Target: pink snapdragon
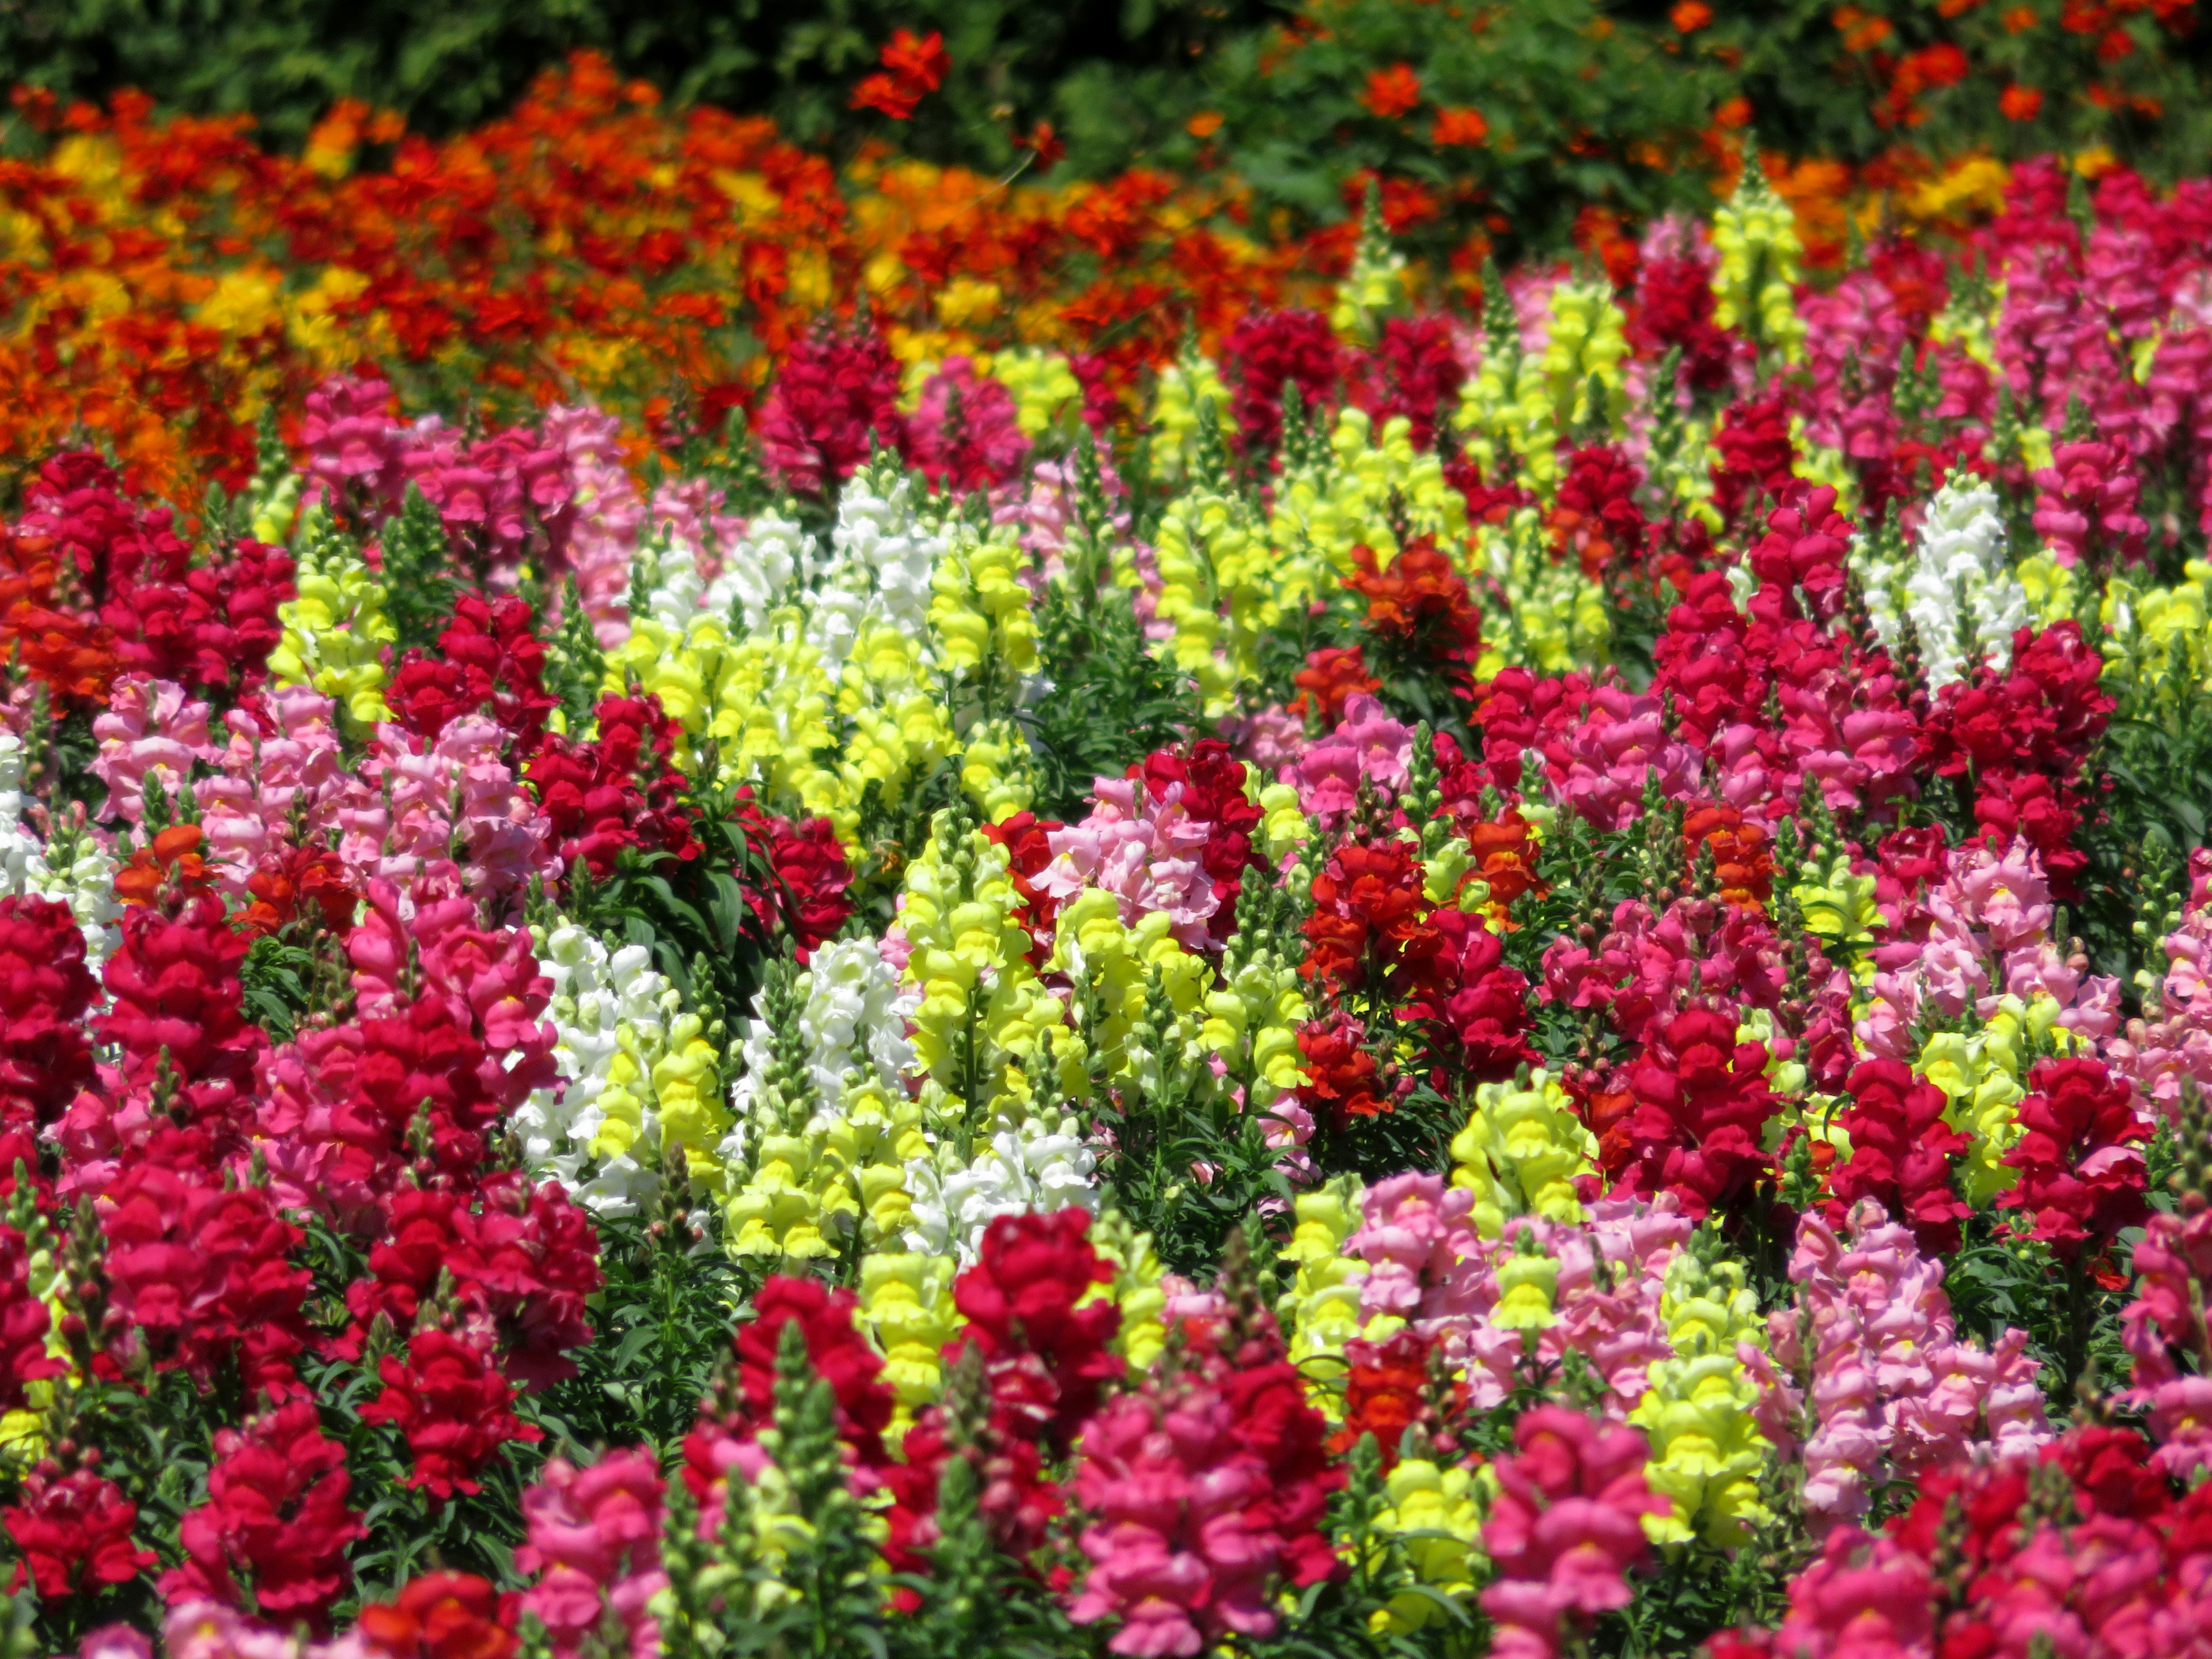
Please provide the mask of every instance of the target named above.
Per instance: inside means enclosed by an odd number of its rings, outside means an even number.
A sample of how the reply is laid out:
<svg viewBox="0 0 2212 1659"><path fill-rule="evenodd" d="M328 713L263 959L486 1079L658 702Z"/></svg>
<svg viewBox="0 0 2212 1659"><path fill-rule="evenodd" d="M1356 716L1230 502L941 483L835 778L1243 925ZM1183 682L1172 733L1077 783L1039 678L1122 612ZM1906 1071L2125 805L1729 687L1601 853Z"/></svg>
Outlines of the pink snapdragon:
<svg viewBox="0 0 2212 1659"><path fill-rule="evenodd" d="M1498 1626L1491 1651L1501 1659L1550 1659L1585 1638L1596 1615L1627 1606L1633 1596L1626 1575L1648 1554L1641 1517L1667 1513L1668 1500L1652 1492L1644 1475L1650 1449L1636 1430L1601 1425L1576 1412L1547 1405L1525 1413L1515 1425L1516 1451L1493 1465L1499 1492L1483 1528L1483 1542L1497 1570L1497 1578L1481 1593L1481 1605Z"/></svg>
<svg viewBox="0 0 2212 1659"><path fill-rule="evenodd" d="M659 1651L659 1631L648 1604L669 1582L659 1553L664 1484L649 1449L610 1450L582 1470L556 1456L521 1499L528 1540L514 1555L518 1570L538 1577L522 1604L544 1624L555 1659L576 1659L610 1613L625 1634L631 1659L654 1659Z"/></svg>

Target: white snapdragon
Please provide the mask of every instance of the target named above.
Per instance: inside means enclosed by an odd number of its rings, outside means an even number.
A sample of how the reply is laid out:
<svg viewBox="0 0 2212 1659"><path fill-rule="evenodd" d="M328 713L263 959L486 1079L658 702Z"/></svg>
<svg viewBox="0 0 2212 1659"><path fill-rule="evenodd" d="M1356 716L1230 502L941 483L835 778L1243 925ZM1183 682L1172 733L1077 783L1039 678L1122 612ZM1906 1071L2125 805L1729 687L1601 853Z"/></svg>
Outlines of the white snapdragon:
<svg viewBox="0 0 2212 1659"><path fill-rule="evenodd" d="M707 586L700 573L697 552L687 541L671 536L652 538L639 547L633 558L633 592L641 575L643 579L644 601L641 614L672 629L683 629L698 611Z"/></svg>
<svg viewBox="0 0 2212 1659"><path fill-rule="evenodd" d="M912 1224L904 1241L908 1250L933 1255L955 1252L963 1266L976 1260L983 1233L995 1218L1029 1212L1048 1212L1077 1206L1096 1214L1100 1198L1093 1179L1097 1159L1072 1117L1054 1123L1036 1118L995 1133L963 1164L948 1146L939 1147L939 1157L914 1158L906 1165L906 1184L912 1199Z"/></svg>
<svg viewBox="0 0 2212 1659"><path fill-rule="evenodd" d="M558 1180L583 1202L603 1214L629 1214L641 1200L647 1173L626 1151L595 1146L608 1121L611 1093L650 1094L653 1067L665 1051L670 1026L680 1010L680 997L665 977L651 968L645 947L628 945L612 950L586 931L564 921L544 933L538 945L538 961L554 986L547 1012L557 1033L554 1054L563 1083L558 1089L536 1091L513 1116L526 1164L534 1173Z"/></svg>
<svg viewBox="0 0 2212 1659"><path fill-rule="evenodd" d="M754 519L726 559L723 572L705 590L702 605L712 613L730 617L733 635L757 632L766 623L769 612L786 600L793 582L815 575L823 562L819 542L794 521L769 511Z"/></svg>
<svg viewBox="0 0 2212 1659"><path fill-rule="evenodd" d="M913 502L911 478L863 470L846 483L839 498L830 569L813 605L806 635L833 673L842 665L866 623L887 623L915 637L925 636L934 568L945 551L945 539L922 522Z"/></svg>
<svg viewBox="0 0 2212 1659"><path fill-rule="evenodd" d="M914 1060L913 1047L906 1034L909 1017L921 994L917 988L902 988L898 970L882 957L880 940L862 938L830 941L816 950L794 984L799 1034L805 1046L805 1066L817 1105L811 1127L821 1127L841 1114L848 1097L867 1089L879 1097L904 1097L903 1075ZM759 1115L762 1091L773 1061L771 1026L764 1016L763 994L757 997L742 1048L744 1070L733 1091L734 1123L720 1152L726 1163L734 1165L743 1158L746 1138Z"/></svg>
<svg viewBox="0 0 2212 1659"><path fill-rule="evenodd" d="M1958 477L1945 484L1929 503L1911 556L1903 560L1865 562L1863 580L1869 616L1886 646L1897 647L1908 617L1917 635L1925 679L1931 691L1964 678L1970 667L1968 647L2001 669L2008 664L2014 632L2030 620L2027 592L2008 564L2004 525L1995 490L1978 480Z"/></svg>
<svg viewBox="0 0 2212 1659"><path fill-rule="evenodd" d="M52 845L43 842L22 819L24 744L15 732L0 732L0 896L30 895L63 902L70 908L85 937L88 964L96 978L105 960L119 944L120 906L112 891L117 864L89 832L65 826Z"/></svg>

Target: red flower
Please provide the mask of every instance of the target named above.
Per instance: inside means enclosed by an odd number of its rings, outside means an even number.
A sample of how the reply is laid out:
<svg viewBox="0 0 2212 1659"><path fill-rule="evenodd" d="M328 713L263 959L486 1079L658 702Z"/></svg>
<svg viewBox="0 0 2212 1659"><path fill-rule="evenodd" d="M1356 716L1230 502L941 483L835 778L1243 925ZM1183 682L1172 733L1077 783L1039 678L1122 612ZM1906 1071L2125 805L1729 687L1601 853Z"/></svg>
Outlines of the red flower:
<svg viewBox="0 0 2212 1659"><path fill-rule="evenodd" d="M1120 1324L1120 1310L1109 1298L1085 1299L1094 1285L1111 1283L1112 1267L1087 1241L1089 1216L1079 1208L1048 1214L1028 1212L996 1218L984 1234L978 1261L954 1280L954 1303L968 1323L963 1340L976 1344L988 1366L994 1396L1034 1434L1044 1431L1056 1452L1070 1443L1081 1420L1094 1409L1103 1385L1121 1373L1122 1363L1107 1346Z"/></svg>
<svg viewBox="0 0 2212 1659"><path fill-rule="evenodd" d="M1771 1168L1771 1159L1762 1148L1764 1127L1778 1105L1763 1076L1767 1052L1759 1042L1737 1043L1735 1013L1692 1009L1668 1018L1627 1073L1634 1108L1601 1135L1601 1159L1617 1191L1629 1196L1674 1191L1694 1219L1733 1200Z"/></svg>
<svg viewBox="0 0 2212 1659"><path fill-rule="evenodd" d="M1305 665L1292 677L1300 694L1289 706L1294 713L1310 713L1325 726L1333 726L1342 720L1346 702L1352 696L1379 692L1382 684L1369 674L1359 646L1319 647L1308 656Z"/></svg>
<svg viewBox="0 0 2212 1659"><path fill-rule="evenodd" d="M544 688L544 646L535 635L530 605L513 595L489 599L466 592L457 599L453 617L440 636L436 653L411 650L398 669L389 701L400 724L430 743L455 719L480 712L493 720L526 749L543 731L546 716L559 702Z"/></svg>
<svg viewBox="0 0 2212 1659"><path fill-rule="evenodd" d="M248 1399L264 1389L279 1400L299 1390L290 1362L305 1349L310 1334L302 1310L312 1276L288 1259L305 1235L280 1217L267 1189L253 1186L227 1187L205 1172L163 1167L156 1147L130 1164L107 1190L102 1203L112 1304L159 1368L181 1367L204 1387L210 1386L223 1359L236 1355Z"/></svg>
<svg viewBox="0 0 2212 1659"><path fill-rule="evenodd" d="M1307 1080L1297 1088L1299 1100L1323 1126L1340 1133L1352 1118L1377 1115L1395 1109L1397 1089L1385 1083L1375 1056L1366 1046L1368 1032L1362 1022L1340 1011L1300 1026L1296 1036Z"/></svg>
<svg viewBox="0 0 2212 1659"><path fill-rule="evenodd" d="M881 1467L886 1457L881 1437L892 1415L893 1395L881 1376L882 1361L854 1325L855 1296L850 1291L830 1291L814 1280L770 1276L754 1299L754 1317L738 1329L735 1340L740 1395L749 1431L767 1424L772 1417L778 1348L786 1326L795 1322L802 1331L815 1374L830 1383L837 1399L839 1438L869 1468ZM703 1448L714 1425L704 1418L685 1444L693 1462L687 1480L702 1468L694 1449Z"/></svg>
<svg viewBox="0 0 2212 1659"><path fill-rule="evenodd" d="M46 1340L52 1318L46 1303L31 1293L28 1279L29 1265L24 1235L10 1226L0 1223L0 1411L19 1410L24 1403L23 1383L66 1375L67 1363L47 1356Z"/></svg>
<svg viewBox="0 0 2212 1659"><path fill-rule="evenodd" d="M1379 340L1359 374L1359 402L1378 427L1401 415L1409 421L1414 447L1425 450L1432 447L1440 420L1456 398L1467 372L1455 349L1449 322L1442 314L1418 318L1392 317L1385 320Z"/></svg>
<svg viewBox="0 0 2212 1659"><path fill-rule="evenodd" d="M871 441L895 443L903 430L897 406L899 376L897 365L874 330L845 337L823 326L794 342L761 410L759 428L764 457L772 472L792 489L816 495L851 475L868 456Z"/></svg>
<svg viewBox="0 0 2212 1659"><path fill-rule="evenodd" d="M299 1400L249 1420L242 1430L218 1429L206 1503L185 1514L179 1532L185 1562L161 1576L160 1590L168 1602L203 1598L242 1607L248 1588L260 1613L284 1624L300 1619L319 1629L330 1607L344 1592L352 1577L345 1551L365 1530L347 1504L349 1486L343 1447L322 1435L313 1403Z"/></svg>
<svg viewBox="0 0 2212 1659"><path fill-rule="evenodd" d="M194 567L191 546L173 532L168 508L143 509L121 493L119 478L96 453L77 450L51 459L25 489L26 513L12 532L19 560L72 570L97 611L118 668L192 686L229 689L258 684L268 655L282 636L276 608L294 597L292 559L279 550L245 539L225 550L218 561Z"/></svg>
<svg viewBox="0 0 2212 1659"><path fill-rule="evenodd" d="M793 937L799 962L806 962L811 951L836 933L851 913L852 906L846 892L852 876L844 850L827 817L813 817L794 824L782 818L774 819L768 851L780 888L775 908Z"/></svg>
<svg viewBox="0 0 2212 1659"><path fill-rule="evenodd" d="M117 1486L85 1467L64 1475L44 1473L53 1466L43 1463L25 1477L18 1504L0 1512L0 1522L19 1553L10 1591L20 1591L27 1580L42 1601L53 1602L126 1583L158 1561L153 1552L135 1547L132 1539L137 1510Z"/></svg>
<svg viewBox="0 0 2212 1659"><path fill-rule="evenodd" d="M2136 1111L2127 1083L2113 1078L2100 1060L2086 1057L2039 1060L2027 1076L2029 1092L2017 1108L2023 1138L2002 1163L2021 1174L2017 1183L1997 1196L1998 1207L2021 1210L2027 1236L2051 1243L2067 1260L2094 1254L2124 1229L2147 1218L2147 1171L2141 1146L2152 1127Z"/></svg>
<svg viewBox="0 0 2212 1659"><path fill-rule="evenodd" d="M1644 551L1647 531L1644 514L1633 498L1639 476L1623 455L1612 446L1590 446L1573 452L1547 523L1556 545L1574 556L1586 576L1595 580L1611 566L1635 562Z"/></svg>
<svg viewBox="0 0 2212 1659"><path fill-rule="evenodd" d="M363 1421L394 1425L404 1433L416 1464L405 1484L424 1488L440 1501L481 1489L472 1476L500 1455L509 1441L537 1442L543 1431L521 1423L512 1411L513 1387L483 1349L443 1329L417 1331L409 1341L405 1358L387 1354L379 1362L383 1389L359 1412Z"/></svg>
<svg viewBox="0 0 2212 1659"><path fill-rule="evenodd" d="M439 1570L409 1579L392 1601L366 1604L358 1615L356 1630L372 1649L393 1659L511 1659L519 1644L512 1629L514 1608L485 1580L472 1574Z"/></svg>
<svg viewBox="0 0 2212 1659"><path fill-rule="evenodd" d="M1231 410L1243 450L1247 455L1263 456L1274 451L1281 441L1281 419L1285 387L1296 383L1308 414L1336 400L1342 369L1340 348L1325 318L1308 311L1255 311L1238 322L1224 341L1224 375L1231 391Z"/></svg>
<svg viewBox="0 0 2212 1659"><path fill-rule="evenodd" d="M866 77L854 92L851 108L874 108L896 120L908 120L921 98L939 88L950 67L941 33L933 31L925 38L918 38L910 31L901 27L883 48L880 59L887 71Z"/></svg>
<svg viewBox="0 0 2212 1659"><path fill-rule="evenodd" d="M1355 1339L1346 1345L1347 1367L1343 1425L1328 1444L1332 1455L1343 1455L1370 1432L1376 1436L1385 1473L1396 1466L1407 1431L1437 1427L1438 1418L1431 1396L1430 1358L1433 1345L1430 1340L1409 1329L1381 1344Z"/></svg>
<svg viewBox="0 0 2212 1659"><path fill-rule="evenodd" d="M1357 569L1345 578L1345 585L1368 600L1364 625L1387 664L1394 659L1413 672L1440 671L1459 696L1473 695L1473 670L1481 653L1481 615L1472 600L1464 579L1429 535L1411 539L1386 568L1381 568L1376 553L1363 544L1352 550Z"/></svg>
<svg viewBox="0 0 2212 1659"><path fill-rule="evenodd" d="M696 859L700 850L688 811L677 802L686 780L669 765L678 727L664 713L656 696L640 698L605 697L596 707L597 737L586 743L557 733L546 737L525 766L525 776L552 823L556 849L568 866L587 866L594 878L604 879L613 872L623 848L667 852L681 862Z"/></svg>
<svg viewBox="0 0 2212 1659"><path fill-rule="evenodd" d="M265 1035L245 1018L239 969L249 944L228 925L221 900L204 892L187 900L173 921L150 908L131 908L123 919L121 946L105 965L104 976L112 1005L93 1022L97 1037L118 1047L121 1077L134 1091L149 1091L166 1068L187 1121L214 1129L235 1123L252 1092L255 1067L268 1047ZM164 831L155 849L160 854L163 840L177 831ZM198 837L194 826L179 826Z"/></svg>
<svg viewBox="0 0 2212 1659"><path fill-rule="evenodd" d="M1968 1138L1944 1123L1945 1096L1895 1060L1871 1059L1855 1066L1844 1087L1850 1101L1838 1118L1851 1143L1850 1160L1829 1172L1827 1213L1839 1225L1851 1206L1863 1198L1877 1200L1887 1213L1911 1226L1923 1252L1948 1254L1959 1249L1961 1223L1972 1209L1958 1197L1951 1183L1948 1158L1968 1147Z"/></svg>
<svg viewBox="0 0 2212 1659"><path fill-rule="evenodd" d="M85 963L84 936L67 905L29 895L0 898L0 1127L39 1130L61 1115L77 1092L93 1081L92 1054L84 1018L98 988Z"/></svg>

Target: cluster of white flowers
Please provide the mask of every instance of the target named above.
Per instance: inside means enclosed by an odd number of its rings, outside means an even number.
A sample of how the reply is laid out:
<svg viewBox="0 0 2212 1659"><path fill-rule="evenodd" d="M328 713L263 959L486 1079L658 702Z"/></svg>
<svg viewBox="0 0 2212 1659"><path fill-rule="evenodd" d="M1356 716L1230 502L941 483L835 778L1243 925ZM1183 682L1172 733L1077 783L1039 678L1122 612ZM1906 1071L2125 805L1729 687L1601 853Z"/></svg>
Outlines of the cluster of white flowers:
<svg viewBox="0 0 2212 1659"><path fill-rule="evenodd" d="M777 605L786 602L793 582L818 577L823 562L818 541L792 520L769 511L753 519L726 560L722 574L706 587L702 604L711 613L729 617L733 635L758 632Z"/></svg>
<svg viewBox="0 0 2212 1659"><path fill-rule="evenodd" d="M580 1200L602 1214L631 1214L646 1194L647 1173L632 1155L630 1128L651 1114L653 1067L666 1051L671 1026L680 1011L680 997L666 978L651 968L645 947L631 945L612 949L581 927L564 921L544 932L536 943L540 966L555 986L547 1012L557 1032L554 1057L564 1083L556 1090L537 1090L511 1119L532 1173L557 1179ZM610 1136L610 1122L624 1126Z"/></svg>
<svg viewBox="0 0 2212 1659"><path fill-rule="evenodd" d="M648 617L674 629L683 629L699 610L707 586L701 574L697 550L686 541L672 534L645 538L632 556L632 592L643 586L642 606L632 611L632 622Z"/></svg>
<svg viewBox="0 0 2212 1659"><path fill-rule="evenodd" d="M847 482L839 497L832 556L808 622L806 636L833 674L840 668L868 624L887 623L917 639L925 638L935 568L946 550L944 538L922 521L912 500L913 481L904 474L874 476L866 468Z"/></svg>
<svg viewBox="0 0 2212 1659"><path fill-rule="evenodd" d="M906 1184L912 1203L912 1222L905 1240L908 1250L930 1255L956 1254L963 1267L976 1261L983 1232L995 1218L1032 1211L1052 1212L1078 1206L1096 1214L1100 1199L1093 1178L1097 1159L1072 1117L1055 1122L1036 1118L993 1133L963 1164L950 1146L939 1146L937 1157L912 1158L906 1166Z"/></svg>
<svg viewBox="0 0 2212 1659"><path fill-rule="evenodd" d="M1929 501L1913 554L1905 560L1864 560L1864 584L1869 616L1886 646L1898 647L1906 617L1913 623L1927 685L1932 690L1964 678L1972 667L1970 654L1985 658L2001 670L2008 664L2014 632L2030 621L2027 594L2008 564L2005 530L1995 490L1978 479L1953 478Z"/></svg>
<svg viewBox="0 0 2212 1659"><path fill-rule="evenodd" d="M95 975L118 943L121 908L112 892L117 864L89 832L65 830L51 848L22 822L24 743L15 732L0 732L0 896L32 895L68 904L85 937L88 963Z"/></svg>
<svg viewBox="0 0 2212 1659"><path fill-rule="evenodd" d="M816 1097L817 1118L834 1118L843 1109L848 1097L871 1087L884 1097L904 1097L903 1073L914 1060L906 1024L920 993L900 988L898 970L883 958L878 939L863 938L833 940L816 950L794 983L799 1030L806 1048L805 1067ZM733 1089L734 1123L720 1152L725 1162L734 1167L744 1157L748 1128L758 1115L763 1084L773 1061L771 1027L764 1014L764 993L757 998L741 1049L745 1071Z"/></svg>

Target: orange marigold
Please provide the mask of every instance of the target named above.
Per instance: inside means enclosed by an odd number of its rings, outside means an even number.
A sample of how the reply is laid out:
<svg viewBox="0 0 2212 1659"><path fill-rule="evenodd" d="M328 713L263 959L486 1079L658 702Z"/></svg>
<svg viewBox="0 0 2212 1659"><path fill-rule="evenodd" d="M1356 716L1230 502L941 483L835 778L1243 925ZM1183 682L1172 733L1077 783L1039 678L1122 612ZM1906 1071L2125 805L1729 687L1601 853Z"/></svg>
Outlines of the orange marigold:
<svg viewBox="0 0 2212 1659"><path fill-rule="evenodd" d="M1421 95L1421 80L1410 65L1402 62L1370 74L1360 100L1373 113L1386 119L1402 118L1418 106Z"/></svg>
<svg viewBox="0 0 2212 1659"><path fill-rule="evenodd" d="M1438 148L1452 146L1480 146L1487 140L1490 130L1487 119L1480 111L1471 107L1447 106L1438 110L1431 136L1431 143Z"/></svg>

